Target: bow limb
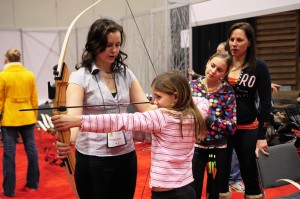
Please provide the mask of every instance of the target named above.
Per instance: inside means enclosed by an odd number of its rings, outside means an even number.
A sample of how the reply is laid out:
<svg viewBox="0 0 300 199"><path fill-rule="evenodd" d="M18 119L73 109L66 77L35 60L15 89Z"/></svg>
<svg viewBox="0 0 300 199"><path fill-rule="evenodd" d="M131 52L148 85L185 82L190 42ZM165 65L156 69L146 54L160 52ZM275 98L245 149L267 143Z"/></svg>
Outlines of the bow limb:
<svg viewBox="0 0 300 199"><path fill-rule="evenodd" d="M66 51L68 44L69 39L71 31L78 19L86 12L91 8L103 0L99 0L84 10L74 18L74 19L69 26L66 33L62 47L58 62L58 66L57 71L58 72L57 76L61 76L61 73L65 57Z"/></svg>
<svg viewBox="0 0 300 199"><path fill-rule="evenodd" d="M60 78L55 80L55 85L56 89L55 98L53 104L54 106L61 105L65 105L66 101L66 94L65 96L69 75L68 68L66 64L63 64L63 69L61 74L64 75ZM76 188L75 183L73 178L73 174L75 169L75 156L73 151L71 149L71 151L67 156L66 158L62 159L62 162L60 166L64 168L65 170L70 184L75 196L79 199ZM59 142L66 143L70 145L70 138L71 134L69 128L68 130L62 131L57 131L57 139ZM67 109L63 110L58 110L60 111L54 110L52 115L65 114L66 110Z"/></svg>
<svg viewBox="0 0 300 199"><path fill-rule="evenodd" d="M54 106L58 107L59 106L66 106L66 91L69 78L69 73L67 65L64 62L66 52L71 31L77 20L86 12L91 8L103 0L99 0L78 14L68 27L64 40L60 54L56 71L54 72L55 78L55 84L56 90L54 102ZM61 166L63 166L66 172L73 191L76 197L79 198L73 177L73 175L75 168L75 156L72 150L68 155L63 161ZM58 141L65 143L70 144L70 138L71 134L69 129L68 131L61 131L57 133ZM62 114L66 113L66 108L65 110L55 111L54 110L53 115Z"/></svg>

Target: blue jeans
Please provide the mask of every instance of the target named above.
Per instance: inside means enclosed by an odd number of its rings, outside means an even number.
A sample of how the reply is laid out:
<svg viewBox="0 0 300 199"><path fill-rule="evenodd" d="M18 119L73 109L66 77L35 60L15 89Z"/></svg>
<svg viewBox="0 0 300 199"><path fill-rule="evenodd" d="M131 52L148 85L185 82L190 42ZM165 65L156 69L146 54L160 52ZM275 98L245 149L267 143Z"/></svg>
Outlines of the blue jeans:
<svg viewBox="0 0 300 199"><path fill-rule="evenodd" d="M229 184L232 184L238 181L242 181L242 179L240 169L239 163L235 150L233 149L231 165L231 171L230 175Z"/></svg>
<svg viewBox="0 0 300 199"><path fill-rule="evenodd" d="M4 147L3 162L3 191L5 195L10 196L14 196L14 192L16 184L16 166L15 162L16 148L16 142L19 132L21 136L24 143L25 150L27 157L28 162L26 182L26 186L32 189L38 189L39 177L40 175L38 163L38 154L34 136L34 125L24 125L26 126L10 127L1 127L2 131L3 143Z"/></svg>

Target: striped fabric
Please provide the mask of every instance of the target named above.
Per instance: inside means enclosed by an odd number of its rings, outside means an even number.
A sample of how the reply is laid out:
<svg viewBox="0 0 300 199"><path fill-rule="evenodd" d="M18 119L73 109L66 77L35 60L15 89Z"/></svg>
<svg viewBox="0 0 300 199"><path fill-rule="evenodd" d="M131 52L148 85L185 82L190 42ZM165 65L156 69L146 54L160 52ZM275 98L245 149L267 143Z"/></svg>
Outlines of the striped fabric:
<svg viewBox="0 0 300 199"><path fill-rule="evenodd" d="M151 156L150 187L169 188L178 188L187 185L193 181L192 170L192 160L194 149L195 138L194 137L194 123L192 118L187 116L183 119L182 134L180 131L180 122L177 117L180 113L175 111L171 111L166 109L158 109L152 111L141 113L138 112L134 113L110 114L96 115L88 115L82 116L82 120L81 131L96 132L100 133L105 132L110 132L122 130L133 131L151 131L152 135ZM208 103L202 103L199 108L201 112L205 116L208 109Z"/></svg>

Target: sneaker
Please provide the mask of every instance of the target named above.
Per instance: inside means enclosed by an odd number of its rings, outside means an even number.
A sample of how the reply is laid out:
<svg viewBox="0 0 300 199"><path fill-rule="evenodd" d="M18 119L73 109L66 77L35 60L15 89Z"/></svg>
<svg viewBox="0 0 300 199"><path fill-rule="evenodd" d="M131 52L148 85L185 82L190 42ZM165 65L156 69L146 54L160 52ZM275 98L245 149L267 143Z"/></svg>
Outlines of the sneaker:
<svg viewBox="0 0 300 199"><path fill-rule="evenodd" d="M236 181L238 182L234 182L234 183L230 185L230 188L238 192L244 192L245 188L243 182L241 181Z"/></svg>

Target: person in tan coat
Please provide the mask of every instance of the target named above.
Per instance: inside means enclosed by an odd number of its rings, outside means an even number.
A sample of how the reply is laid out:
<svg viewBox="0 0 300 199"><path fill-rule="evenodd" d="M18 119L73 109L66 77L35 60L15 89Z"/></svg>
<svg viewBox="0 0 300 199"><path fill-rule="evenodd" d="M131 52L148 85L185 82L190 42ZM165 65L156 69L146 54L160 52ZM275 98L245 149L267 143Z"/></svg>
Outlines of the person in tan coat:
<svg viewBox="0 0 300 199"><path fill-rule="evenodd" d="M11 197L15 195L16 177L16 166L15 161L17 135L20 134L24 143L24 147L27 155L28 163L26 182L25 187L31 189L38 189L39 180L40 172L39 174L38 154L34 136L34 127L37 121L37 111L18 111L21 109L30 109L38 107L38 97L35 78L34 74L23 66L21 62L21 53L16 49L11 49L6 52L4 59L5 64L4 69L0 74L0 114L1 128L4 148L3 161L3 191L4 195Z"/></svg>

